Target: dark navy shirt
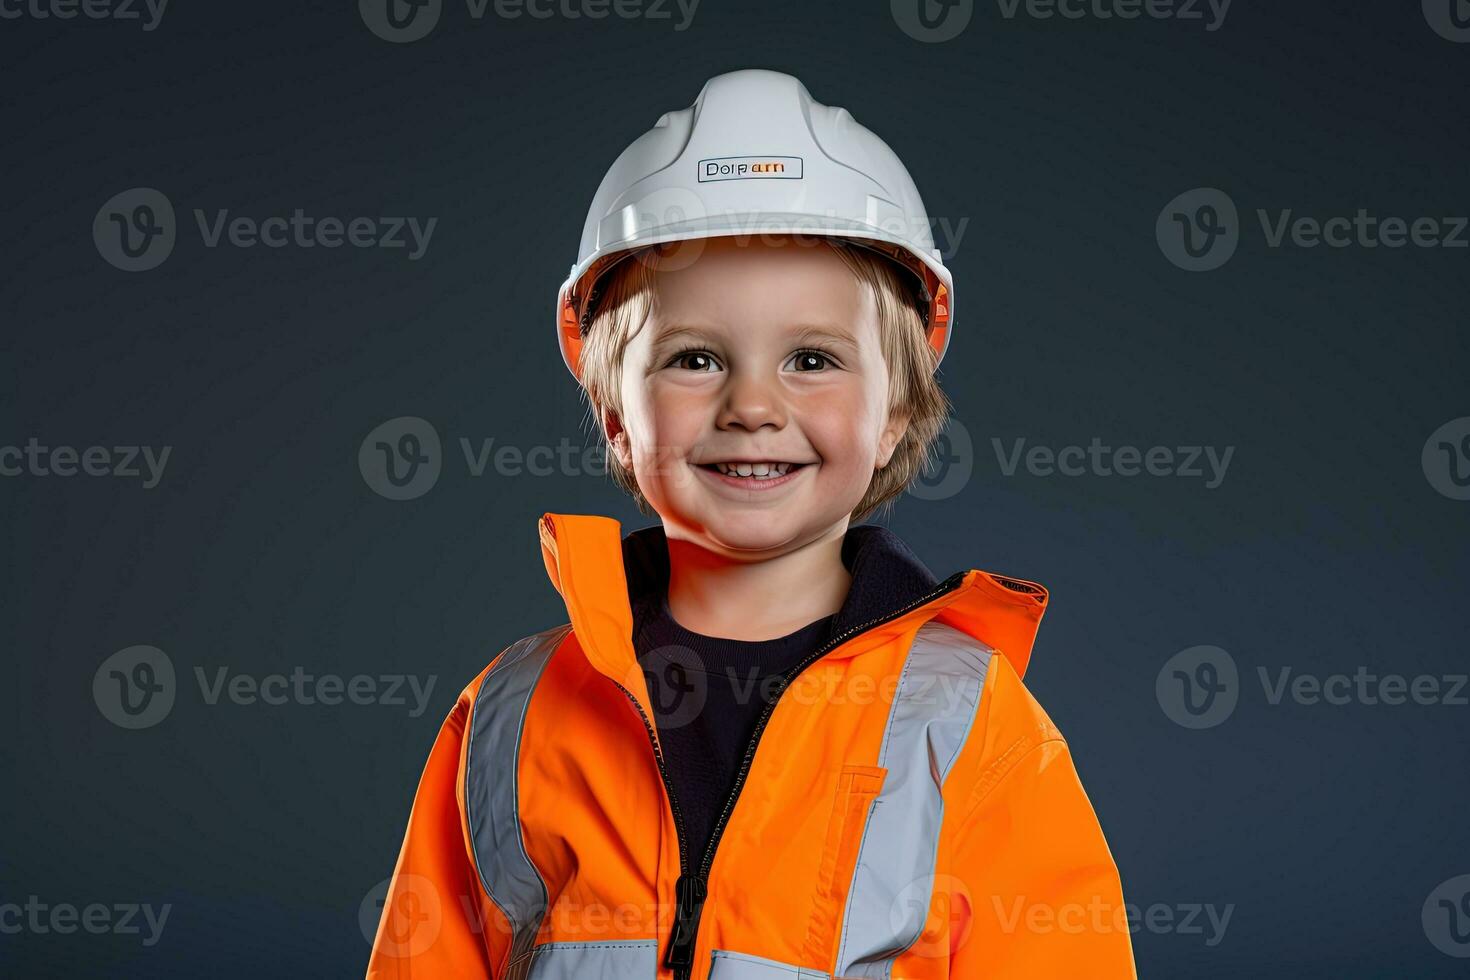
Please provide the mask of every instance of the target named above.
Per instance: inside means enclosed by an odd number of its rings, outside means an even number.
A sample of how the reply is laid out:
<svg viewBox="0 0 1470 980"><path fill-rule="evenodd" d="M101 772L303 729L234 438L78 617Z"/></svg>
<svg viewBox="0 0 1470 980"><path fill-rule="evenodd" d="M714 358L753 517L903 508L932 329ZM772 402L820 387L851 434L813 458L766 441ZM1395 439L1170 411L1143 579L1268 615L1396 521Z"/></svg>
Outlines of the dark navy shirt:
<svg viewBox="0 0 1470 980"><path fill-rule="evenodd" d="M634 641L654 709L659 738L687 837L689 865L697 868L726 800L731 792L761 712L774 695L781 675L797 666L825 641L835 615L826 616L784 637L756 642L712 637L688 631L671 616L665 593L645 597L634 605Z"/></svg>
<svg viewBox="0 0 1470 980"><path fill-rule="evenodd" d="M744 641L704 636L683 628L670 614L667 603L668 567L667 544L661 524L641 529L623 537L623 554L633 625L633 643L648 687L666 767L686 835L688 871L696 871L739 772L757 722L779 679L829 641L888 617L935 590L939 582L896 534L881 525L850 526L842 543L841 558L853 580L840 610L784 637L763 641ZM772 752L762 735L761 752Z"/></svg>

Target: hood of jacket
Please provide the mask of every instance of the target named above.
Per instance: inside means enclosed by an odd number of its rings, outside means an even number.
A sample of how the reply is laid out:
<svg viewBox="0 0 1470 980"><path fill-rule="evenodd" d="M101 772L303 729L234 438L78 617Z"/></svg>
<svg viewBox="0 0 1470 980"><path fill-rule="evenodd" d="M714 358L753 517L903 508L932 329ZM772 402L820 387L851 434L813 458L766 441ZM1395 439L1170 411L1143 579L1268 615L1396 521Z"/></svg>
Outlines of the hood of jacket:
<svg viewBox="0 0 1470 980"><path fill-rule="evenodd" d="M831 637L843 637L825 658L853 656L893 636L893 628L913 617L938 619L978 639L1006 657L1018 675L1023 677L1049 593L1039 584L975 569L957 572L941 583L896 534L880 525L850 526L842 544L842 559L854 581L834 621ZM598 515L544 513L537 524L546 572L564 601L581 650L596 669L636 692L641 674L632 642L632 600L667 585L669 573L667 540L661 524L623 534L618 520Z"/></svg>

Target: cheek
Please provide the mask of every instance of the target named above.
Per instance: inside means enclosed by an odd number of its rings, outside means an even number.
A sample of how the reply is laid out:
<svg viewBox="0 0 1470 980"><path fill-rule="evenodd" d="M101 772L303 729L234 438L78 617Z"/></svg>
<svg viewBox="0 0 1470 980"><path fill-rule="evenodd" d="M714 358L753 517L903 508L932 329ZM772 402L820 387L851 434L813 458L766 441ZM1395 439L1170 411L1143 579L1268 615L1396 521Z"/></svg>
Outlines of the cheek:
<svg viewBox="0 0 1470 980"><path fill-rule="evenodd" d="M863 386L857 385L834 386L804 405L801 411L801 426L813 443L820 439L833 445L839 445L850 453L868 447L876 447L882 426L877 416L882 403L875 403Z"/></svg>
<svg viewBox="0 0 1470 980"><path fill-rule="evenodd" d="M835 392L813 404L803 413L801 426L808 440L830 467L850 466L861 469L873 463L879 434L879 426L874 408L861 391Z"/></svg>
<svg viewBox="0 0 1470 980"><path fill-rule="evenodd" d="M707 397L685 386L667 385L655 385L641 395L631 416L630 436L635 449L639 454L654 453L656 447L665 447L664 452L672 451L681 454L697 441L707 414Z"/></svg>

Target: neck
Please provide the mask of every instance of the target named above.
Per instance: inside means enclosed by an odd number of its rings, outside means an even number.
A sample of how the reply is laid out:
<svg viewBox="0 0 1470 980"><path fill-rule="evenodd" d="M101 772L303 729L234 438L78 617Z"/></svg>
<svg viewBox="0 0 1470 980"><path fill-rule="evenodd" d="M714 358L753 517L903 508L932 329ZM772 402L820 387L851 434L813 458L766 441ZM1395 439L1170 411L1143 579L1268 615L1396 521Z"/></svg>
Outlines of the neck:
<svg viewBox="0 0 1470 980"><path fill-rule="evenodd" d="M684 539L667 538L669 565L668 604L673 617L683 628L708 636L758 642L785 636L842 609L852 579L840 556L847 523L843 521L822 536L798 548L772 558L755 561L732 559Z"/></svg>

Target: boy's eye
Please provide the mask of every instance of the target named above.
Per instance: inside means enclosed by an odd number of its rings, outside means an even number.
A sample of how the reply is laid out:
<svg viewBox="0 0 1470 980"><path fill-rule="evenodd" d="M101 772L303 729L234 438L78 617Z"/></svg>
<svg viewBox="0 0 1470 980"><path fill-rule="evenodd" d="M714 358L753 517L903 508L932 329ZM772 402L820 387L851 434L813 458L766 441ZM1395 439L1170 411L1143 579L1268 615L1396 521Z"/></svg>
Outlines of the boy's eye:
<svg viewBox="0 0 1470 980"><path fill-rule="evenodd" d="M697 371L710 371L715 362L708 352L697 349L689 349L680 352L674 356L670 362L671 366L682 366ZM689 362L700 362L704 362L699 366L690 366Z"/></svg>
<svg viewBox="0 0 1470 980"><path fill-rule="evenodd" d="M797 352L794 356L794 362L799 365L798 370L804 370L802 366L815 364L815 370L820 370L823 365L834 363L832 358L822 351L809 349Z"/></svg>
<svg viewBox="0 0 1470 980"><path fill-rule="evenodd" d="M696 348L690 348L677 353L669 360L669 366L683 368L700 372L708 372L718 369L718 363L708 351ZM820 371L825 367L836 364L835 359L821 350L805 349L794 354L792 360L798 372Z"/></svg>

